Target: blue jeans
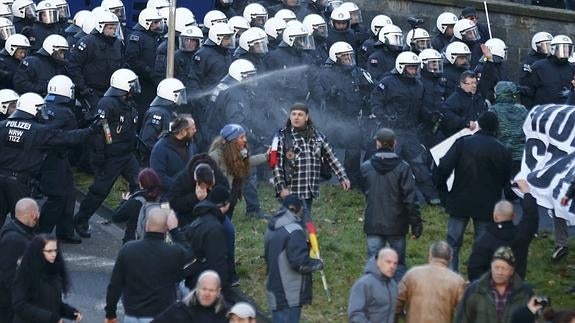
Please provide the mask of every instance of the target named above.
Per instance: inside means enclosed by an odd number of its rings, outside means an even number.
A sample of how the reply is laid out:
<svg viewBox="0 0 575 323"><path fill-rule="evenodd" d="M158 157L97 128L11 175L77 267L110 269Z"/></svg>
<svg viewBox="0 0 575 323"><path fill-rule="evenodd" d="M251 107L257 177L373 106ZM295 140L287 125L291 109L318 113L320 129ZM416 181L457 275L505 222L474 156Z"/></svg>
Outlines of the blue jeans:
<svg viewBox="0 0 575 323"><path fill-rule="evenodd" d="M248 177L245 180L243 184L242 193L246 203L246 213L256 213L260 211L260 204L258 196L257 187L257 170L255 167L251 167Z"/></svg>
<svg viewBox="0 0 575 323"><path fill-rule="evenodd" d="M377 254L380 249L386 246L386 243L389 244L389 247L395 250L398 254L398 266L395 274L394 279L399 282L404 275L406 273L407 269L405 261L406 247L406 239L405 235L367 235L367 247L368 259L372 258Z"/></svg>
<svg viewBox="0 0 575 323"><path fill-rule="evenodd" d="M124 323L149 323L154 319L151 317L136 317L125 315L123 322Z"/></svg>
<svg viewBox="0 0 575 323"><path fill-rule="evenodd" d="M235 228L228 215L226 215L223 224L226 233L227 239L228 255L228 266L230 277L230 284L236 281L239 279L236 271L235 260Z"/></svg>
<svg viewBox="0 0 575 323"><path fill-rule="evenodd" d="M279 310L272 311L272 322L275 323L298 323L300 322L301 312L301 307L290 307L290 308Z"/></svg>
<svg viewBox="0 0 575 323"><path fill-rule="evenodd" d="M460 217L450 216L448 222L447 243L451 246L453 250L453 254L452 259L450 266L455 272L459 272L459 251L462 245L465 231L470 218L466 218ZM473 243L475 244L480 236L485 232L487 225L492 222L479 221L474 219L473 221L474 229L474 236Z"/></svg>

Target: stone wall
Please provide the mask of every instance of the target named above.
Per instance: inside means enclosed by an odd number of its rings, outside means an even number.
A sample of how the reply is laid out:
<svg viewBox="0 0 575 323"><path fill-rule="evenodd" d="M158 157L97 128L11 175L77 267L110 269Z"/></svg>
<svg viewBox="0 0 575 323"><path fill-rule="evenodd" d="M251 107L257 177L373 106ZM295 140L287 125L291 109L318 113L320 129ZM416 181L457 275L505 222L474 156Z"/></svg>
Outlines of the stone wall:
<svg viewBox="0 0 575 323"><path fill-rule="evenodd" d="M547 31L554 35L565 34L575 40L575 11L557 9L517 4L512 2L496 1L487 1L493 37L502 38L509 48L508 53L509 60L507 70L513 80L516 80L519 71L521 58L527 54L530 48L530 41L533 34L540 31ZM388 0L354 0L362 9L364 20L369 26L372 17L378 14L386 14L406 33L411 28L407 21L408 16L418 16L424 19L423 27L433 35L438 32L435 26L436 17L443 12L448 11L459 16L462 8L467 6L474 7L478 10L480 21L484 23L487 21L482 1L466 0L459 1L449 0L418 0L414 1Z"/></svg>

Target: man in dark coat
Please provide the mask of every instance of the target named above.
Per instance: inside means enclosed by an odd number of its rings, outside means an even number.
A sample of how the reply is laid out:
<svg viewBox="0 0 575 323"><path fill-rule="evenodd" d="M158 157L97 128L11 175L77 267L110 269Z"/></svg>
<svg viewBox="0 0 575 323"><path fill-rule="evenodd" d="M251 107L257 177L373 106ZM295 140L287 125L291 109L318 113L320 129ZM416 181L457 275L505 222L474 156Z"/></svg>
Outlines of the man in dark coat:
<svg viewBox="0 0 575 323"><path fill-rule="evenodd" d="M457 271L459 250L463 242L463 236L470 218L473 219L474 229L474 243L476 243L488 224L492 222L492 213L494 204L500 200L503 189L510 176L511 162L511 155L505 146L494 137L498 122L495 113L487 111L483 113L479 118L478 122L481 129L473 135L459 138L440 161L436 169L436 182L440 193L443 197L446 206L446 210L450 215L448 223L447 241L453 249L452 269ZM451 190L447 189L447 180L454 171L455 176Z"/></svg>
<svg viewBox="0 0 575 323"><path fill-rule="evenodd" d="M14 314L12 308L12 283L14 279L18 263L24 252L28 244L34 236L34 230L39 220L39 208L36 202L29 198L23 198L16 203L15 219L9 219L0 230L0 250L3 250L0 254L0 312L2 315L0 322L11 323Z"/></svg>
<svg viewBox="0 0 575 323"><path fill-rule="evenodd" d="M489 224L486 231L473 247L468 262L468 277L470 281L479 279L481 275L488 271L492 254L501 246L510 246L516 257L516 272L523 279L525 279L529 244L533 238L538 226L538 211L536 202L534 198L529 192L529 187L526 181L522 180L517 183L519 187L524 193L524 197L522 201L523 216L520 223L516 227L513 222L514 214L513 206L510 202L504 201L499 202L494 206L493 217L494 223Z"/></svg>

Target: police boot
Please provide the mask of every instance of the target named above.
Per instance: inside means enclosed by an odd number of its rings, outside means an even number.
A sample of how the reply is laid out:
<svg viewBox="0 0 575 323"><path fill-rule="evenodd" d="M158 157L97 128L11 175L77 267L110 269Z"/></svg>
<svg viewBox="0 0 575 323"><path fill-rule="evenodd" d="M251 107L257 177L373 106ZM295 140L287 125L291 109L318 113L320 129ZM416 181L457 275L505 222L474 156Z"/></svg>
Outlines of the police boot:
<svg viewBox="0 0 575 323"><path fill-rule="evenodd" d="M91 238L91 235L89 223L86 221L79 220L77 217L74 220L74 224L75 230L78 235L83 238Z"/></svg>

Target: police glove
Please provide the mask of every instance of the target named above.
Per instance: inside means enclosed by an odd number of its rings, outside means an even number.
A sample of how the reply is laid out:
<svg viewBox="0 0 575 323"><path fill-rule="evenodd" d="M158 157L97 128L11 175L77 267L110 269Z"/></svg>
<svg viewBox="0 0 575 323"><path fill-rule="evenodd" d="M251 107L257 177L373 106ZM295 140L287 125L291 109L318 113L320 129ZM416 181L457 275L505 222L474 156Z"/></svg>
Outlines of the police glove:
<svg viewBox="0 0 575 323"><path fill-rule="evenodd" d="M322 270L324 268L324 264L322 260L320 259L310 259L310 261L305 265L301 265L299 269L300 274L301 273L310 273L316 271Z"/></svg>
<svg viewBox="0 0 575 323"><path fill-rule="evenodd" d="M417 239L422 235L423 231L423 226L421 222L415 225L411 225L411 229L412 235L415 239Z"/></svg>
<svg viewBox="0 0 575 323"><path fill-rule="evenodd" d="M102 125L103 119L102 119L97 116L90 119L91 123L89 127L90 133L91 135L97 134L102 132Z"/></svg>

